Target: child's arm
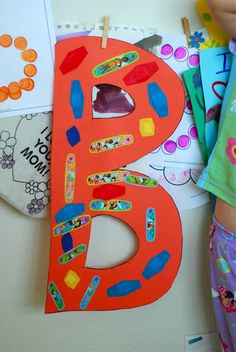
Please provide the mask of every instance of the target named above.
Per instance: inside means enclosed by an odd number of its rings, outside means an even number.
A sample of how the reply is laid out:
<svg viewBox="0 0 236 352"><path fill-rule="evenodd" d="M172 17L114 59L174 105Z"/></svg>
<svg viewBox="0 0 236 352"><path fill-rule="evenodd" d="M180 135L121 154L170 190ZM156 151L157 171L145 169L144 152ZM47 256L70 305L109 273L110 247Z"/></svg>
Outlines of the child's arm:
<svg viewBox="0 0 236 352"><path fill-rule="evenodd" d="M236 38L236 0L208 0L208 4L211 11L213 15L218 22L222 27L231 37Z"/></svg>

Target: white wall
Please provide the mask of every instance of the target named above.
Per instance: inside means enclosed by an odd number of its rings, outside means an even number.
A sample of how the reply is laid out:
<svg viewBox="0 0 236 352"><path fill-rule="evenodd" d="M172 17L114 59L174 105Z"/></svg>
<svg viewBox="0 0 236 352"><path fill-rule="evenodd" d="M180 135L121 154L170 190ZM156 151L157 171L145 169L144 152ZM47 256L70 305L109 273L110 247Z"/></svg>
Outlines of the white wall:
<svg viewBox="0 0 236 352"><path fill-rule="evenodd" d="M0 249L0 351L121 351L139 351L172 352L183 351L183 336L204 333L215 330L208 284L207 265L208 226L210 221L210 215L208 205L194 210L181 213L184 240L182 261L178 276L171 290L157 302L141 308L108 312L71 312L44 316L44 310L49 252L49 221L33 220L20 214L0 199ZM182 31L180 18L184 16L189 18L193 28L200 28L201 25L197 17L194 0L146 0L142 2L133 0L106 1L102 0L53 0L53 10L56 23L64 22L93 23L101 21L103 15L111 15L111 24L127 24L148 26L174 33Z"/></svg>

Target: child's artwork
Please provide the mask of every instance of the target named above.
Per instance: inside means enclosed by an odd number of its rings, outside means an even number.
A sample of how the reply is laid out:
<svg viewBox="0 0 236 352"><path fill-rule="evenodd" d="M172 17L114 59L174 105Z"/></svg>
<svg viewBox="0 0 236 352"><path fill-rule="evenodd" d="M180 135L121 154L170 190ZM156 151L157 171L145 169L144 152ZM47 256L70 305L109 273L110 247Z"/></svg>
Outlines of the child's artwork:
<svg viewBox="0 0 236 352"><path fill-rule="evenodd" d="M8 117L0 119L0 177L1 181L0 186L0 196L20 211L26 215L39 218L45 217L49 215L50 188L50 176L51 144L52 135L51 126L51 113L40 113L36 114L29 114L8 118Z"/></svg>
<svg viewBox="0 0 236 352"><path fill-rule="evenodd" d="M223 99L225 90L228 80L232 62L232 55L226 46L222 48L216 48L205 50L200 50L200 60L201 64L200 67L202 82L203 91L205 102L206 117L205 130L205 134L206 144L209 157L212 151L215 144L217 138L219 118L220 116L221 106Z"/></svg>
<svg viewBox="0 0 236 352"><path fill-rule="evenodd" d="M203 36L195 36L195 40L200 44L198 48L203 49L215 47L220 47L228 44L229 40L229 35L224 32L212 15L207 4L207 0L197 0L197 10L204 25L207 29L209 35L209 39L207 40L201 40ZM190 40L192 39L190 36Z"/></svg>
<svg viewBox="0 0 236 352"><path fill-rule="evenodd" d="M196 125L199 138L199 141L203 159L206 165L208 159L208 155L206 146L205 135L205 106L201 78L200 67L196 67L188 70L183 73L184 80L189 93L190 98L193 112Z"/></svg>
<svg viewBox="0 0 236 352"><path fill-rule="evenodd" d="M1 65L0 74L1 78L0 87L0 117L13 116L20 114L26 114L52 110L52 105L53 79L54 73L54 47L55 41L53 31L50 8L48 0L37 0L32 4L32 0L22 0L13 2L9 1L1 1L0 26L0 49Z"/></svg>
<svg viewBox="0 0 236 352"><path fill-rule="evenodd" d="M152 153L151 164L157 165L161 167L201 168L204 164L201 153L199 143L199 139L193 115L191 103L188 94L185 92L185 106L182 118L177 128L171 136L157 149ZM188 49L186 45L186 39L185 35L175 36L168 35L170 36L163 36L162 45L160 49L159 57L167 63L178 75L182 75L185 70L189 68L196 67L199 65L199 58L198 51L192 48Z"/></svg>
<svg viewBox="0 0 236 352"><path fill-rule="evenodd" d="M154 179L140 173L122 169L123 166L141 158L166 140L173 133L183 114L185 96L182 82L173 70L164 62L152 54L132 44L108 38L107 49L101 49L101 38L88 36L66 39L56 45L55 95L51 173L52 177L51 236L51 245L46 308L46 313L73 310L106 310L136 307L155 301L169 290L177 274L181 259L182 243L181 224L177 209L171 197ZM125 222L136 234L139 245L133 257L124 263L114 267L100 270L86 267L86 258L89 245L91 223L93 217L108 215ZM118 87L135 101L135 109L124 116L100 119L93 116L94 108L91 99L93 88L102 84Z"/></svg>

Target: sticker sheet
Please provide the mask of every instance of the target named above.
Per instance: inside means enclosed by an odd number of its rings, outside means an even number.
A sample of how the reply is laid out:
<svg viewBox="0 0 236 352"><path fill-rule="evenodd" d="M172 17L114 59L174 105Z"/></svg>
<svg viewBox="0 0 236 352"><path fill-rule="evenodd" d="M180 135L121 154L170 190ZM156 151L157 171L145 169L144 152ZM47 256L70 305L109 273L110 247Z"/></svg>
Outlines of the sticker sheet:
<svg viewBox="0 0 236 352"><path fill-rule="evenodd" d="M0 27L0 52L1 62L0 75L1 79L0 86L0 117L13 116L52 110L54 66L54 50L55 38L51 13L50 4L49 0L36 0L33 5L31 0L13 1L15 2L1 0Z"/></svg>

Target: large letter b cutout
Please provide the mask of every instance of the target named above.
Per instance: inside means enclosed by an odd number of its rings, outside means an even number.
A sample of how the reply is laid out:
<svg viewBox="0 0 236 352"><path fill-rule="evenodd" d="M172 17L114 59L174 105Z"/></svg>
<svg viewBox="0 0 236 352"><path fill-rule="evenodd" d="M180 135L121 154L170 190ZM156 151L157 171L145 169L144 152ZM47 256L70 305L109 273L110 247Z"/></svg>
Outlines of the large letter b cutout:
<svg viewBox="0 0 236 352"><path fill-rule="evenodd" d="M70 310L107 310L136 307L153 302L163 295L171 286L177 274L181 259L182 243L181 225L177 209L168 193L152 179L138 173L119 169L155 149L173 133L181 118L184 106L184 91L181 82L175 73L163 62L154 55L126 42L109 39L107 49L101 49L101 39L97 37L82 37L65 40L59 43L56 48L56 65L52 157L52 208L51 247L46 313ZM91 219L100 215L110 215L127 223L135 231L138 242L138 248L134 257L125 263L109 269L94 269L85 267L87 249L89 244ZM92 96L93 88L98 85L116 86L127 92L134 102L134 108L131 113L123 117L101 119L93 118Z"/></svg>

